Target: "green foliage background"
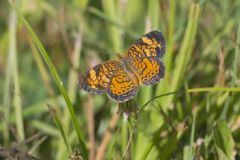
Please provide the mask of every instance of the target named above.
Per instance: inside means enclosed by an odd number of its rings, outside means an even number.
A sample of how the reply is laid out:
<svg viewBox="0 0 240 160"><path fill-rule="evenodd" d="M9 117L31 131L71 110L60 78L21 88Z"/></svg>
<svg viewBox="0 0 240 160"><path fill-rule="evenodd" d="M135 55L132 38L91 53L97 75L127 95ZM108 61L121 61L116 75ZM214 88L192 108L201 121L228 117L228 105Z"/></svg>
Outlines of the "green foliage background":
<svg viewBox="0 0 240 160"><path fill-rule="evenodd" d="M239 72L240 62L239 54L240 40L240 0L204 0L194 1L188 0L170 1L158 0L70 0L53 1L35 0L17 0L12 5L7 1L0 1L0 113L0 147L10 150L17 144L21 151L42 159L66 159L76 150L86 159L187 159L240 159L240 105L239 96L240 76ZM139 93L135 99L136 103L124 104L120 106L131 107L136 105L141 109L137 117L131 116L127 122L122 115L117 114L118 104L109 99L106 95L91 95L80 90L77 83L79 75L92 66L115 57L116 53L123 53L139 37L151 30L160 30L164 34L167 44L164 60L166 71L165 78L158 84L154 86L142 87ZM180 91L173 95L169 95L152 100L147 106L143 105L156 96L174 91Z"/></svg>

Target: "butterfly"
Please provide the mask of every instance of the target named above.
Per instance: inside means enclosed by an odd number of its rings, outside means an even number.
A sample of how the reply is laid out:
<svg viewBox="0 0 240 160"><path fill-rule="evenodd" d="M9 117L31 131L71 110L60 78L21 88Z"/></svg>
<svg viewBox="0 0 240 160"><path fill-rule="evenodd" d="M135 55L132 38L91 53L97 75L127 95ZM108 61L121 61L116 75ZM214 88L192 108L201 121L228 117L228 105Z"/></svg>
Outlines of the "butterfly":
<svg viewBox="0 0 240 160"><path fill-rule="evenodd" d="M161 32L156 30L150 32L146 34L140 38L133 44L130 47L123 56L118 54L116 60L110 60L103 63L97 65L87 71L84 75L80 76L79 81L80 88L88 92L98 94L106 94L114 100L120 102L124 102L129 100L133 98L137 93L141 85L153 85L157 83L164 77L165 69L164 65L161 59L165 52L165 39Z"/></svg>

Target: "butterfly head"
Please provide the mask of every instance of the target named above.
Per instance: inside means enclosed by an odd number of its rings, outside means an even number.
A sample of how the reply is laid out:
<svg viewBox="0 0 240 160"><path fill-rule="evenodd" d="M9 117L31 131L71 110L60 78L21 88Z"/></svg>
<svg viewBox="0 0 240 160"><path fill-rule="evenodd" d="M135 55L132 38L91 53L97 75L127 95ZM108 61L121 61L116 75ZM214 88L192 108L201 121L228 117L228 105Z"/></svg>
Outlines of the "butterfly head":
<svg viewBox="0 0 240 160"><path fill-rule="evenodd" d="M129 65L128 64L127 60L123 57L124 56L119 53L116 53L116 56L119 61L120 61L120 65L125 68Z"/></svg>

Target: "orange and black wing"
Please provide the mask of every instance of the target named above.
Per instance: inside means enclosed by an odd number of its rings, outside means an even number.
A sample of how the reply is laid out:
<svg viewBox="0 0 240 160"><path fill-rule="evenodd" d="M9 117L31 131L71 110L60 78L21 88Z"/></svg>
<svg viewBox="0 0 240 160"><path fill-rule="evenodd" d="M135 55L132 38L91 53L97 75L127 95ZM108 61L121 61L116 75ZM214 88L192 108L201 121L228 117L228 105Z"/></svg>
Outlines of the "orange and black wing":
<svg viewBox="0 0 240 160"><path fill-rule="evenodd" d="M164 77L165 69L163 62L158 58L156 57L145 57L143 58L137 58L133 59L128 62L133 70L134 70L138 77L140 82L140 84L147 85L152 85L157 83Z"/></svg>
<svg viewBox="0 0 240 160"><path fill-rule="evenodd" d="M165 69L163 62L161 61L161 57L164 55L165 51L165 40L161 32L157 31L151 31L136 41L129 49L125 55L125 60L129 62L130 67L134 70L138 77L141 84L147 85L151 85L157 83L160 79L164 77L164 73Z"/></svg>
<svg viewBox="0 0 240 160"><path fill-rule="evenodd" d="M164 36L162 34L160 31L151 31L140 38L132 45L130 47L125 54L125 57L129 59L139 58L148 57L157 57L161 58L164 55L165 51L165 45L166 45Z"/></svg>
<svg viewBox="0 0 240 160"><path fill-rule="evenodd" d="M109 88L107 92L108 96L115 100L119 102L122 102L127 101L131 99L136 95L138 91L139 83L137 77L134 76L134 74L128 71L124 68L121 66L120 65L112 78L110 82Z"/></svg>
<svg viewBox="0 0 240 160"><path fill-rule="evenodd" d="M120 64L118 61L115 61L111 60L113 61L108 61L104 63L96 65L96 66L90 69L83 75L79 77L79 82L80 88L81 88L88 92L93 93L102 94L107 93L110 83L111 80L116 71Z"/></svg>

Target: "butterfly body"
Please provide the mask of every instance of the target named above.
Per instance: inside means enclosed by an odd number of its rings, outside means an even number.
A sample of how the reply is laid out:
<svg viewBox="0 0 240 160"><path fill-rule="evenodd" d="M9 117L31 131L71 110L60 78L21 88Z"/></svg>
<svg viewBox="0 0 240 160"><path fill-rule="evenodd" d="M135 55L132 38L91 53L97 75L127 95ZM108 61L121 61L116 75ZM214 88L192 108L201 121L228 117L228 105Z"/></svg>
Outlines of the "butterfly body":
<svg viewBox="0 0 240 160"><path fill-rule="evenodd" d="M80 88L91 93L103 94L107 94L113 99L119 102L127 101L133 98L137 93L140 85L152 85L158 83L164 75L164 65L160 58L164 55L165 49L165 40L161 32L157 31L153 31L148 33L135 42L124 55L117 55L118 59L116 60L111 60L101 64L97 65L86 72L85 75L81 76L79 80Z"/></svg>

